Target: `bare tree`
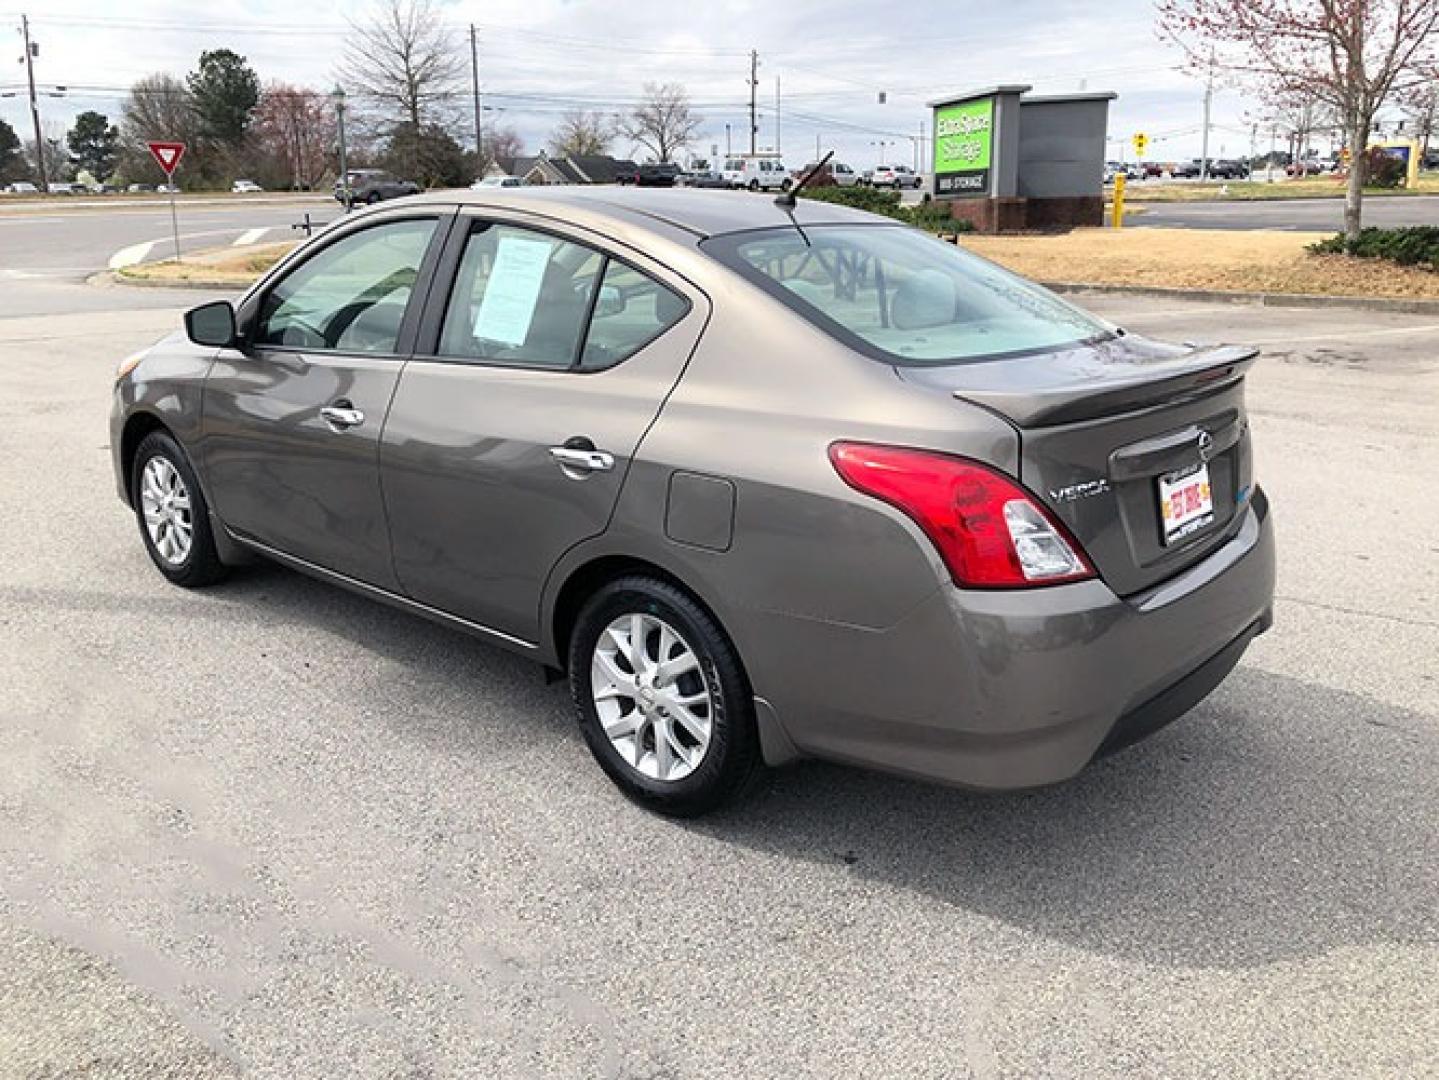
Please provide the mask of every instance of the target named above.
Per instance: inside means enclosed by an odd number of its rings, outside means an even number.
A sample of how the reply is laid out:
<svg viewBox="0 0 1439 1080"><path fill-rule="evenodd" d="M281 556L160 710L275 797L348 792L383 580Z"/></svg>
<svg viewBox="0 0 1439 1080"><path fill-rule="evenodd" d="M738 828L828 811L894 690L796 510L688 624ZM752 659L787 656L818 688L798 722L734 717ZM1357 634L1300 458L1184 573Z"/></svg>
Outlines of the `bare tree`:
<svg viewBox="0 0 1439 1080"><path fill-rule="evenodd" d="M1433 65L1439 42L1439 0L1158 0L1160 34L1180 46L1195 69L1213 67L1249 81L1312 95L1332 109L1342 125L1351 157L1345 208L1345 232L1350 243L1356 242L1361 228L1366 149L1376 114L1386 101L1414 86Z"/></svg>
<svg viewBox="0 0 1439 1080"><path fill-rule="evenodd" d="M181 80L166 74L155 74L141 79L134 84L122 108L121 129L121 171L132 181L138 178L162 175L151 159L145 144L149 141L177 141L187 143L188 149L186 165L196 164L195 157L203 158L207 149L200 140L199 120L190 92Z"/></svg>
<svg viewBox="0 0 1439 1080"><path fill-rule="evenodd" d="M612 118L599 111L574 110L563 114L560 123L550 137L550 148L556 155L565 156L599 155L607 152L616 134L616 127Z"/></svg>
<svg viewBox="0 0 1439 1080"><path fill-rule="evenodd" d="M1400 96L1400 103L1406 114L1406 118L1412 122L1415 135L1421 142L1421 158L1428 156L1432 140L1439 135L1439 70L1431 77Z"/></svg>
<svg viewBox="0 0 1439 1080"><path fill-rule="evenodd" d="M293 187L307 191L320 182L329 166L332 146L337 137L336 113L327 94L279 82L271 82L263 89L254 117L254 132L261 145L276 159L283 162Z"/></svg>
<svg viewBox="0 0 1439 1080"><path fill-rule="evenodd" d="M1309 88L1297 89L1273 87L1262 95L1269 106L1265 125L1282 130L1289 138L1292 156L1296 161L1303 158L1315 135L1336 128L1336 122L1332 108Z"/></svg>
<svg viewBox="0 0 1439 1080"><path fill-rule="evenodd" d="M485 156L482 165L520 157L525 153L523 139L514 127L492 128L485 136Z"/></svg>
<svg viewBox="0 0 1439 1080"><path fill-rule="evenodd" d="M439 121L461 92L465 61L454 31L429 0L384 0L374 17L366 24L351 23L352 33L339 68L339 78L351 97L369 98L389 125L406 124L418 131L424 124Z"/></svg>
<svg viewBox="0 0 1439 1080"><path fill-rule="evenodd" d="M675 152L693 142L702 126L702 119L693 113L685 88L679 83L646 83L643 100L630 115L619 122L619 132L627 138L643 146L660 162L669 162Z"/></svg>

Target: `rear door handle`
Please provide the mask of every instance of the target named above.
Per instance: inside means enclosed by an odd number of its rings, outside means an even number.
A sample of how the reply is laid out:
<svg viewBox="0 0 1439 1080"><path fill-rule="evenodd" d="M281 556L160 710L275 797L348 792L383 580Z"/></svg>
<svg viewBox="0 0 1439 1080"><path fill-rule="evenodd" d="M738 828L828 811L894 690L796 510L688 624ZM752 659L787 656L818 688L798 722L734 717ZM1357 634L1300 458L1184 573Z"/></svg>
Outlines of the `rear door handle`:
<svg viewBox="0 0 1439 1080"><path fill-rule="evenodd" d="M364 413L347 402L335 404L320 408L320 416L333 428L342 430L354 427L363 423L365 418Z"/></svg>
<svg viewBox="0 0 1439 1080"><path fill-rule="evenodd" d="M585 474L596 472L606 472L614 469L615 457L609 452L593 449L583 449L566 446L550 447L549 452L567 473L571 472Z"/></svg>

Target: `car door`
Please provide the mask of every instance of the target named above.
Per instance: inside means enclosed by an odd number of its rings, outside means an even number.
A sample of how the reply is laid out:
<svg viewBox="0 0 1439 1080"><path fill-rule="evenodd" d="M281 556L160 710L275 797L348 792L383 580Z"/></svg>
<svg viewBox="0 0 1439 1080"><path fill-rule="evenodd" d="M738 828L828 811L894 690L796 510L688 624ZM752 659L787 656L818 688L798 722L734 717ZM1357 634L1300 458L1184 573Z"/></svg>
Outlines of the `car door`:
<svg viewBox="0 0 1439 1080"><path fill-rule="evenodd" d="M420 348L401 377L381 447L381 468L398 578L409 597L528 643L537 642L541 590L553 566L570 547L605 530L633 453L698 341L709 307L702 293L666 269L582 230L533 225L521 214L460 215L441 265L454 268L437 279L423 322Z"/></svg>
<svg viewBox="0 0 1439 1080"><path fill-rule="evenodd" d="M379 481L378 448L386 414L418 322L422 285L429 281L452 210L435 208L419 212L370 215L361 224L330 236L243 305L241 316L245 345L219 354L204 388L202 458L209 494L221 519L237 534L313 564L382 588L396 589Z"/></svg>

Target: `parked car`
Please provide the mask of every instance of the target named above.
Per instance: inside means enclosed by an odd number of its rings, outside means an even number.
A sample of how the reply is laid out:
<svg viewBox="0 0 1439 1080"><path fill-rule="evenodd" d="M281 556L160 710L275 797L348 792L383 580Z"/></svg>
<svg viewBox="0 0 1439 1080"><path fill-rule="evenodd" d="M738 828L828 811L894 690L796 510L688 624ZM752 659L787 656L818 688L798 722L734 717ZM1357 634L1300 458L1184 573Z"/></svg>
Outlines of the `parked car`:
<svg viewBox="0 0 1439 1080"><path fill-rule="evenodd" d="M233 182L231 192L237 194L250 194L263 192L263 188L252 180L246 179L238 179Z"/></svg>
<svg viewBox="0 0 1439 1080"><path fill-rule="evenodd" d="M151 185L140 183L133 183L127 186L126 191L131 194L148 193L158 190Z"/></svg>
<svg viewBox="0 0 1439 1080"><path fill-rule="evenodd" d="M89 194L89 189L83 184L72 182L53 182L48 185L47 189L50 194L68 196Z"/></svg>
<svg viewBox="0 0 1439 1080"><path fill-rule="evenodd" d="M646 163L623 167L616 175L616 182L622 185L630 184L641 187L670 187L675 186L681 174L681 168L676 163L664 162L662 163Z"/></svg>
<svg viewBox="0 0 1439 1080"><path fill-rule="evenodd" d="M1251 171L1248 161L1234 159L1217 159L1212 162L1210 168L1210 176L1215 179L1228 180L1241 180L1249 178Z"/></svg>
<svg viewBox="0 0 1439 1080"><path fill-rule="evenodd" d="M40 194L39 188L35 184L25 181L16 181L6 185L4 189L5 193L15 195L36 195Z"/></svg>
<svg viewBox="0 0 1439 1080"><path fill-rule="evenodd" d="M418 184L411 181L398 179L387 171L376 169L357 169L347 172L344 184L337 180L334 191L335 198L342 203L374 204L386 200L417 194L421 191Z"/></svg>
<svg viewBox="0 0 1439 1080"><path fill-rule="evenodd" d="M787 191L793 182L787 169L779 158L762 156L741 156L730 158L724 162L722 174L728 186L752 191L767 190Z"/></svg>
<svg viewBox="0 0 1439 1080"><path fill-rule="evenodd" d="M168 183L155 186L154 191L161 194L178 194L180 190L178 186Z"/></svg>
<svg viewBox="0 0 1439 1080"><path fill-rule="evenodd" d="M887 165L880 165L866 172L867 181L870 186L879 187L897 187L895 170L893 166Z"/></svg>
<svg viewBox="0 0 1439 1080"><path fill-rule="evenodd" d="M509 188L526 186L526 181L521 178L507 175L501 176L487 176L476 180L470 186L472 190L484 190L494 188Z"/></svg>
<svg viewBox="0 0 1439 1080"><path fill-rule="evenodd" d="M678 177L676 183L681 186L695 188L728 188L732 186L722 173L709 167L708 162L700 162L693 165Z"/></svg>
<svg viewBox="0 0 1439 1080"><path fill-rule="evenodd" d="M1270 622L1276 560L1267 498L1255 479L1243 387L1255 348L1164 344L1122 331L985 260L887 218L808 199L791 208L707 192L536 186L511 192L503 215L455 192L361 212L306 241L242 296L193 308L179 333L122 362L116 377L110 431L116 482L154 567L174 585L201 587L255 554L451 626L566 673L580 727L598 763L632 799L671 814L698 814L734 796L757 766L808 754L986 790L1055 783L1180 716L1217 685Z"/></svg>
<svg viewBox="0 0 1439 1080"><path fill-rule="evenodd" d="M898 164L891 167L894 177L894 185L897 189L904 188L919 189L922 184L922 178L908 166Z"/></svg>
<svg viewBox="0 0 1439 1080"><path fill-rule="evenodd" d="M1140 164L1115 161L1109 161L1105 163L1103 174L1103 183L1112 184L1117 175L1124 175L1128 181L1142 179L1144 174L1143 168Z"/></svg>

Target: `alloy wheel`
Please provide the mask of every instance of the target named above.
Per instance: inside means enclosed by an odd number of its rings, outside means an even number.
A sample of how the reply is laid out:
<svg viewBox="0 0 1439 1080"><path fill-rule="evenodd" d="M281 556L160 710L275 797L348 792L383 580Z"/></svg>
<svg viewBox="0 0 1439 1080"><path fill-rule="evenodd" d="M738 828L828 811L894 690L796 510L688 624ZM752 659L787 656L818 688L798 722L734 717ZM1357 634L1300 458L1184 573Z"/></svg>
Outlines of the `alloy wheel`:
<svg viewBox="0 0 1439 1080"><path fill-rule="evenodd" d="M701 764L710 745L716 706L697 653L672 625L650 614L628 613L614 619L600 636L594 648L591 665L591 692L599 721L609 741L624 762L646 778L663 781L678 781L690 775Z"/></svg>
<svg viewBox="0 0 1439 1080"><path fill-rule="evenodd" d="M141 475L140 490L141 505L146 531L155 550L165 562L172 566L182 565L190 554L194 531L189 490L179 472L167 458L156 455L146 463Z"/></svg>

